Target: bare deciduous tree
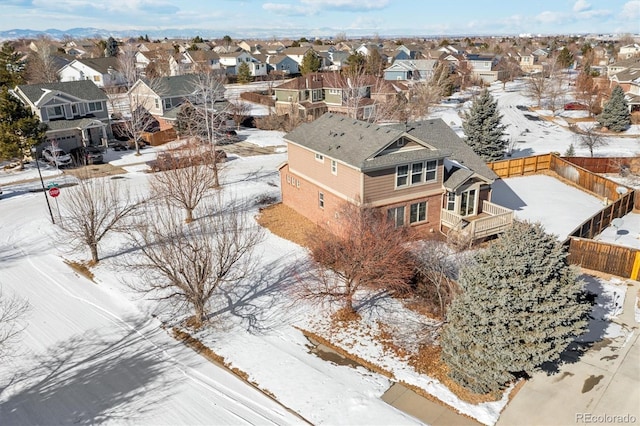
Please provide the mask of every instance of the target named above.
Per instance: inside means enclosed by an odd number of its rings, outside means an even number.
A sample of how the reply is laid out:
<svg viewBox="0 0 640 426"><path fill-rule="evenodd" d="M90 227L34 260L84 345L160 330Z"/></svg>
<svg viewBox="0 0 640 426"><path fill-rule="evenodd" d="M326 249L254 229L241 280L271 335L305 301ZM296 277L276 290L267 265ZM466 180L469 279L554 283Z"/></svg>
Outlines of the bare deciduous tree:
<svg viewBox="0 0 640 426"><path fill-rule="evenodd" d="M160 158L156 161L165 161L162 167L163 171L155 173L150 181L150 186L154 197L164 197L168 202L176 207L184 209L186 215L185 222L189 223L193 221L193 212L205 196L212 189L218 187L219 171L214 146L190 142L179 149L168 153L169 157L164 159Z"/></svg>
<svg viewBox="0 0 640 426"><path fill-rule="evenodd" d="M529 76L526 81L525 88L525 95L533 99L536 103L538 107L540 107L543 99L546 95L548 85L548 81L543 72L540 72Z"/></svg>
<svg viewBox="0 0 640 426"><path fill-rule="evenodd" d="M503 78L502 79L503 87L503 91L506 87L506 83L509 82L514 81L515 78L522 75L522 71L517 60L513 57L509 57L503 56L499 61L496 67L498 70L502 71Z"/></svg>
<svg viewBox="0 0 640 426"><path fill-rule="evenodd" d="M341 312L349 316L358 312L353 300L357 292L365 289L392 293L406 291L414 269L412 259L406 245L407 237L403 228L397 228L376 209L346 203L338 212L338 225L328 231L325 229L317 232L311 239L311 255L315 265L314 278L304 279L300 286L300 297L321 302L326 301L335 301L342 304Z"/></svg>
<svg viewBox="0 0 640 426"><path fill-rule="evenodd" d="M193 311L193 326L198 329L208 317L210 305L220 287L233 284L247 277L254 268L253 250L262 239L263 235L262 229L252 222L247 212L234 200L225 203L218 193L210 205L204 207L207 213L192 223L186 225L178 218L179 214L174 206L165 202L154 203L135 227L131 228L130 239L133 246L140 254L134 257L131 266L140 272L140 280L130 284L136 290L149 294L158 300L165 300L173 304L182 314L186 305Z"/></svg>
<svg viewBox="0 0 640 426"><path fill-rule="evenodd" d="M0 359L4 358L8 353L11 345L15 343L19 338L19 334L24 328L21 321L30 309L29 302L14 295L6 295L0 285Z"/></svg>
<svg viewBox="0 0 640 426"><path fill-rule="evenodd" d="M589 111L589 116L592 117L594 113L594 109L599 105L602 97L602 90L595 82L592 76L584 72L581 72L576 79L575 90L575 95L577 100L587 106Z"/></svg>
<svg viewBox="0 0 640 426"><path fill-rule="evenodd" d="M594 127L589 127L578 133L577 136L579 141L579 145L584 148L589 148L590 156L593 157L594 149L608 145L608 139L602 134L597 132Z"/></svg>
<svg viewBox="0 0 640 426"><path fill-rule="evenodd" d="M235 123L238 129L243 121L248 117L249 117L251 112L252 106L248 103L239 100L234 102L230 102L229 112Z"/></svg>
<svg viewBox="0 0 640 426"><path fill-rule="evenodd" d="M416 250L415 254L416 276L415 292L422 299L431 300L434 291L438 301L439 314L444 316L446 307L453 299L458 290L455 281L458 271L458 264L454 252L441 242L435 241L424 241Z"/></svg>
<svg viewBox="0 0 640 426"><path fill-rule="evenodd" d="M28 80L30 84L39 83L53 83L59 80L57 69L53 55L53 47L50 40L45 37L39 37L34 43L36 51L30 53L27 62L27 70Z"/></svg>
<svg viewBox="0 0 640 426"><path fill-rule="evenodd" d="M60 200L61 208L61 219L58 224L62 232L57 236L66 244L77 250L89 249L92 263L96 264L99 260L98 246L105 236L114 232L126 232L129 225L124 219L134 214L139 206L145 200L132 198L129 188L125 183L103 178L85 178L80 180L77 186L66 188L61 192Z"/></svg>

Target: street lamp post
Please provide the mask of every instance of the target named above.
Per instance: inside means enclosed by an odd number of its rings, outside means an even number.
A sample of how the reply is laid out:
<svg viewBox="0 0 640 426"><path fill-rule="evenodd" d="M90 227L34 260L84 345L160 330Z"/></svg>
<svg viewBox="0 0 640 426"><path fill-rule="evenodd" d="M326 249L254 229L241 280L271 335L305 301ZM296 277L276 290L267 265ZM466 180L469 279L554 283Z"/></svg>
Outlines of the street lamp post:
<svg viewBox="0 0 640 426"><path fill-rule="evenodd" d="M31 150L33 157L33 158L36 163L37 168L40 180L42 187L43 194L49 211L52 224L55 224L54 215L53 217L52 211L47 194L47 193L42 176L37 157L37 149L34 145L31 149Z"/></svg>

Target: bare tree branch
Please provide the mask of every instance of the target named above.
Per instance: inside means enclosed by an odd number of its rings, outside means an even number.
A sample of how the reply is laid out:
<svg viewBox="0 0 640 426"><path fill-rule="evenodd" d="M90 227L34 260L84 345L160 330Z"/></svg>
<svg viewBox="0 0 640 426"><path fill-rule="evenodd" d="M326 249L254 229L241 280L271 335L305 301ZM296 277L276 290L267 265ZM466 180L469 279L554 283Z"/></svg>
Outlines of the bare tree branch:
<svg viewBox="0 0 640 426"><path fill-rule="evenodd" d="M186 305L193 311L193 325L198 329L208 317L211 303L221 286L233 284L246 278L254 269L253 250L263 237L262 228L258 227L235 200L225 202L218 193L209 205L205 206L206 214L190 224L185 224L178 218L179 214L173 205L163 202L154 203L129 234L132 246L139 251L139 255L134 257L130 266L140 271L140 281L129 284L133 289L148 294L156 299L169 301L183 315Z"/></svg>

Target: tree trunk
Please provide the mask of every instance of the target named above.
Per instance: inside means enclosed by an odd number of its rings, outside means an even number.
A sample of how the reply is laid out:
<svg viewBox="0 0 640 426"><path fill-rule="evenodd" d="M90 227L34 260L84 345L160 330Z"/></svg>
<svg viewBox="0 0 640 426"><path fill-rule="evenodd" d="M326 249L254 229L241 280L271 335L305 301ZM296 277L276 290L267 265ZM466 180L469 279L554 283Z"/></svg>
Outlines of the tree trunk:
<svg viewBox="0 0 640 426"><path fill-rule="evenodd" d="M193 222L193 209L191 208L187 208L186 210L186 214L185 223L189 223Z"/></svg>
<svg viewBox="0 0 640 426"><path fill-rule="evenodd" d="M97 264L99 260L97 244L93 243L91 245L90 243L90 248L92 259L92 263Z"/></svg>

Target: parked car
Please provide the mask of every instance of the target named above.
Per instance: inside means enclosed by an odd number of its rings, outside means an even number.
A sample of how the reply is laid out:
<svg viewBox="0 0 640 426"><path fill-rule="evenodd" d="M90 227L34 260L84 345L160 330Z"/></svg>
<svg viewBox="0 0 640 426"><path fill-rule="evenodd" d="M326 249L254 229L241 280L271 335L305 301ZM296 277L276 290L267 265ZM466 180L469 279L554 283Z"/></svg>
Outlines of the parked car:
<svg viewBox="0 0 640 426"><path fill-rule="evenodd" d="M172 152L163 152L159 153L156 159L151 161L147 162L152 172L162 171L187 167L190 166L205 164L209 164L212 159L212 155L211 151L205 151L197 155L190 156L186 156L178 151ZM226 161L227 155L225 151L221 150L215 150L215 162L219 163Z"/></svg>
<svg viewBox="0 0 640 426"><path fill-rule="evenodd" d="M588 106L577 102L571 102L564 105L564 110L588 110Z"/></svg>
<svg viewBox="0 0 640 426"><path fill-rule="evenodd" d="M125 151L131 149L135 149L135 141L130 139L125 141L121 140L117 140L111 144L109 145L116 151ZM139 144L140 149L141 149L149 145L146 141L140 139Z"/></svg>
<svg viewBox="0 0 640 426"><path fill-rule="evenodd" d="M59 147L48 146L43 148L42 153L42 157L49 163L58 167L68 166L72 164L72 158L70 154L69 154Z"/></svg>
<svg viewBox="0 0 640 426"><path fill-rule="evenodd" d="M89 146L87 147L80 147L73 150L70 153L75 163L80 165L87 164L99 164L103 163L103 155L102 151L99 147L93 146Z"/></svg>

